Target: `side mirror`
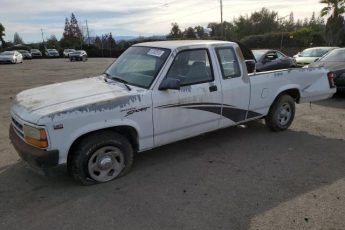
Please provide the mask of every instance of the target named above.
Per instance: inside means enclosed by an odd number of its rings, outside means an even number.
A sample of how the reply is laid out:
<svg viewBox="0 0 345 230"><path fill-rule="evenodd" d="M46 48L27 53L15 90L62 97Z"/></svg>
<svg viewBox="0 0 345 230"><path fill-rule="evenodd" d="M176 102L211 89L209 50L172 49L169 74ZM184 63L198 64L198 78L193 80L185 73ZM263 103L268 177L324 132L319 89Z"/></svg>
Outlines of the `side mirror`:
<svg viewBox="0 0 345 230"><path fill-rule="evenodd" d="M170 89L175 90L179 90L180 88L180 80L172 78L165 78L161 83L159 87L159 90L166 90Z"/></svg>
<svg viewBox="0 0 345 230"><path fill-rule="evenodd" d="M247 60L245 61L246 65L248 74L256 72L256 64L255 60Z"/></svg>

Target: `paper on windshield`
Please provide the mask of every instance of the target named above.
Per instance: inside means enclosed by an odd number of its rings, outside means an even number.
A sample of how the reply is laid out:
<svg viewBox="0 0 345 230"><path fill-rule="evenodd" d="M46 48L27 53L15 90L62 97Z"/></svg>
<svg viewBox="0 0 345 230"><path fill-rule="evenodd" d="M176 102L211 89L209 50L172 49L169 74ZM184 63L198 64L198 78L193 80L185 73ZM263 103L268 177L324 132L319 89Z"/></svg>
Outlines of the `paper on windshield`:
<svg viewBox="0 0 345 230"><path fill-rule="evenodd" d="M164 53L164 51L163 50L155 49L150 49L147 54L153 56L157 57L161 57Z"/></svg>

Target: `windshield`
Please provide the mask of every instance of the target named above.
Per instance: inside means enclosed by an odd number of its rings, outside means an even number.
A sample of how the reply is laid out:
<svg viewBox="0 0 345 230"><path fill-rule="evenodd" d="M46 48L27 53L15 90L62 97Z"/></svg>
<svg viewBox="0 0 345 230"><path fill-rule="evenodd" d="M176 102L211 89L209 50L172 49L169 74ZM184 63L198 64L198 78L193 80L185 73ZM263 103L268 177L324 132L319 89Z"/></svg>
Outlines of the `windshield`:
<svg viewBox="0 0 345 230"><path fill-rule="evenodd" d="M145 47L129 47L105 72L109 78L117 79L123 80L129 84L144 88L149 88L152 83L162 67L170 53L170 50L166 49L159 48Z"/></svg>
<svg viewBox="0 0 345 230"><path fill-rule="evenodd" d="M321 57L326 54L326 53L332 49L333 48L308 48L310 49L305 49L300 55L300 57Z"/></svg>
<svg viewBox="0 0 345 230"><path fill-rule="evenodd" d="M253 53L255 57L256 61L260 60L261 58L267 51L261 50L252 50Z"/></svg>
<svg viewBox="0 0 345 230"><path fill-rule="evenodd" d="M39 52L39 50L37 49L31 49L31 52Z"/></svg>
<svg viewBox="0 0 345 230"><path fill-rule="evenodd" d="M75 51L73 52L71 53L73 54L81 54L81 51Z"/></svg>
<svg viewBox="0 0 345 230"><path fill-rule="evenodd" d="M319 60L321 61L338 62L345 62L345 49L337 49L335 50L334 50L325 55L322 59Z"/></svg>

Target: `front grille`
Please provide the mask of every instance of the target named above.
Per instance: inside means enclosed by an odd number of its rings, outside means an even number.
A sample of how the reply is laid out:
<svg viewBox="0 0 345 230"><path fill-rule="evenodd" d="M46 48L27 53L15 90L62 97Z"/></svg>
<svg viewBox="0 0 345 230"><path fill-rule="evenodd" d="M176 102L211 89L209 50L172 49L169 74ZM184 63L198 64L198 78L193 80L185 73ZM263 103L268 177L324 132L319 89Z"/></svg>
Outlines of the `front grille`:
<svg viewBox="0 0 345 230"><path fill-rule="evenodd" d="M12 118L12 124L16 132L19 136L24 137L23 126L20 122L13 117Z"/></svg>

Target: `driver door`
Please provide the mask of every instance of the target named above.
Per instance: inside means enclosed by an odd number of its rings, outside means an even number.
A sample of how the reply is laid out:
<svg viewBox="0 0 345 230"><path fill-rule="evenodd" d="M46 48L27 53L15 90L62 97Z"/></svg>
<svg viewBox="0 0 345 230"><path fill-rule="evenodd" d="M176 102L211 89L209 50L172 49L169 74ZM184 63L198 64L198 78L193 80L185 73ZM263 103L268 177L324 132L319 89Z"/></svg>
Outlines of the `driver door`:
<svg viewBox="0 0 345 230"><path fill-rule="evenodd" d="M215 73L210 60L210 51L207 49L191 49L181 51L177 54L168 71L166 77L169 78L180 79L181 90L155 90L153 93L153 112L154 134L154 145L158 146L179 140L198 135L202 133L218 129L221 115L221 89L219 77L215 77Z"/></svg>

